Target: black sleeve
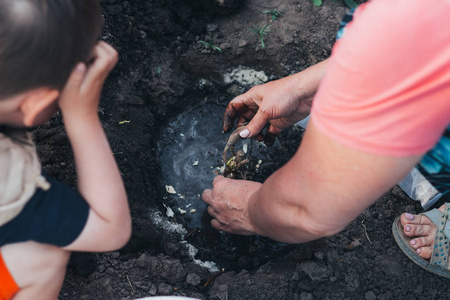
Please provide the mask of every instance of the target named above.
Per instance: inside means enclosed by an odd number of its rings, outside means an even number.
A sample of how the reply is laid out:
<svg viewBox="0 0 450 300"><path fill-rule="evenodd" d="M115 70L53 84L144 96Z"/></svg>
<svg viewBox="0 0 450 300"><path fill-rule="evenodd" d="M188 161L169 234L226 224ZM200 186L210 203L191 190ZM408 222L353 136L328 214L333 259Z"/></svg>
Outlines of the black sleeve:
<svg viewBox="0 0 450 300"><path fill-rule="evenodd" d="M19 215L7 223L0 227L0 246L12 243L28 241L33 241L63 247L72 243L80 234L86 224L90 208L81 195L68 186L43 174L51 185L50 189L46 191L38 189Z"/></svg>

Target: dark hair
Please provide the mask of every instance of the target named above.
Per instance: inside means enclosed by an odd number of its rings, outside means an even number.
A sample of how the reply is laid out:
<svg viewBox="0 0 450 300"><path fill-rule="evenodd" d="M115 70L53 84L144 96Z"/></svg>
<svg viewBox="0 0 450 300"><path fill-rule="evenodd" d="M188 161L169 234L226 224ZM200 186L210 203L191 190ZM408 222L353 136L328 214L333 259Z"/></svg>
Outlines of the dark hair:
<svg viewBox="0 0 450 300"><path fill-rule="evenodd" d="M98 38L102 28L102 19L98 0L0 0L0 99L36 88L45 87L60 89L64 86L70 73L78 62L87 62Z"/></svg>

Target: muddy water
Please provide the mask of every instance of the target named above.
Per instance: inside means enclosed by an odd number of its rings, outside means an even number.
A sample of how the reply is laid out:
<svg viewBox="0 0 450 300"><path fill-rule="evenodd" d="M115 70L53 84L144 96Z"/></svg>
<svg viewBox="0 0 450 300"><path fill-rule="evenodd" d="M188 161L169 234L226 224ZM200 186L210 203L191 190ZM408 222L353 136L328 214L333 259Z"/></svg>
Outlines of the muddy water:
<svg viewBox="0 0 450 300"><path fill-rule="evenodd" d="M212 104L206 104L200 107L179 115L170 120L162 135L163 139L158 144L162 173L161 180L167 191L165 202L166 212L171 216L171 210L176 218L182 218L190 228L200 228L202 220L206 207L201 198L201 194L204 189L212 187L212 181L223 165L222 156L228 134L223 134L221 124L225 107ZM236 149L244 149L251 160L251 164L260 166L255 173L250 175L252 179L264 176L268 167L274 164L271 160L271 152L280 148L279 144L274 147L268 148L261 144L247 140L241 140L236 145Z"/></svg>

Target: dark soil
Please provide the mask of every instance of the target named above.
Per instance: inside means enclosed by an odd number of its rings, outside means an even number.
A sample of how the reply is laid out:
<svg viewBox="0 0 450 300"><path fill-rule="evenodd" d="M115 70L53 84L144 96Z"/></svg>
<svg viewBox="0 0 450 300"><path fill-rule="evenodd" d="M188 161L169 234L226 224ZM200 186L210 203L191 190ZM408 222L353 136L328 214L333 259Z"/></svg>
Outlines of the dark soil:
<svg viewBox="0 0 450 300"><path fill-rule="evenodd" d="M105 28L102 39L113 45L120 52L120 61L106 82L99 112L127 188L133 221L133 236L128 244L118 252L94 254L74 253L70 262L60 299L130 299L158 295L182 295L206 299L446 299L449 291L448 282L419 268L405 257L392 238L391 225L395 217L404 211L418 212L421 208L405 196L397 186L335 236L300 245L284 245L262 237L239 237L217 232L208 225L208 215L203 216L204 226L199 229L188 228L182 216L167 217L163 201L168 196L161 178L161 165L158 141L164 140L163 132L171 118L207 103L224 106L235 96L251 87L251 83L225 82L223 76L240 66L265 73L270 81L300 71L328 57L331 52L339 22L347 10L343 2L325 0L322 7L314 7L309 0L269 0L225 1L228 7L219 6L212 0L195 1L171 0L102 0ZM60 116L34 131L44 169L51 175L75 187L77 183L73 158ZM291 157L300 143L301 131L294 128L280 135L282 154L277 154L278 167ZM257 36L247 28L272 24L264 40L264 50ZM283 14L273 21L261 11L276 9ZM223 51L208 49L200 41L211 42Z"/></svg>

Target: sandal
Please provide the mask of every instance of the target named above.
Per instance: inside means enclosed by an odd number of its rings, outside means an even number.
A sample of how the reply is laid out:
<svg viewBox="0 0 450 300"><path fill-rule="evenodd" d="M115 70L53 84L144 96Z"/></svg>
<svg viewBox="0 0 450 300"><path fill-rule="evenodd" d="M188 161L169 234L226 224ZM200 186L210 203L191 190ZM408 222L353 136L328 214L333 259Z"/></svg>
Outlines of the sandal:
<svg viewBox="0 0 450 300"><path fill-rule="evenodd" d="M397 217L394 221L392 228L394 238L400 248L413 262L429 272L448 278L450 278L450 270L448 270L449 243L450 235L450 222L448 222L450 211L450 203L446 203L445 206L444 213L436 209L423 213L425 215L437 226L436 234L432 256L430 260L423 259L417 254L415 249L411 247L410 243L411 239L404 234L403 227L400 221L400 217Z"/></svg>

